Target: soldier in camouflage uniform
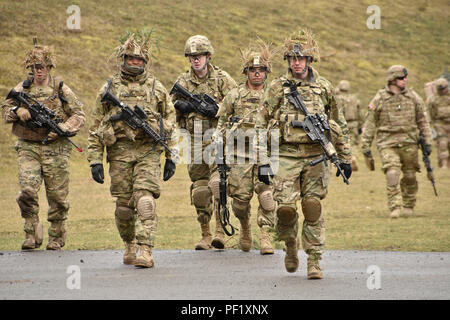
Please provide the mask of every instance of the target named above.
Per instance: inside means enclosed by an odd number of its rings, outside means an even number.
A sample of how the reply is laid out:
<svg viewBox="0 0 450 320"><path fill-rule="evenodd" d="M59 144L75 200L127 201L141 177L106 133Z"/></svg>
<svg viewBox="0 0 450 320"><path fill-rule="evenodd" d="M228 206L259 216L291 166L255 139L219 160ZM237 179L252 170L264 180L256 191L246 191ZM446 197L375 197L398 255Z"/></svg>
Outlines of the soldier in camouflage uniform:
<svg viewBox="0 0 450 320"><path fill-rule="evenodd" d="M429 110L431 123L437 134L438 166L445 169L450 168L450 116L450 96L448 88L448 81L444 78L439 78L436 82L437 93L430 96L427 100L428 112Z"/></svg>
<svg viewBox="0 0 450 320"><path fill-rule="evenodd" d="M137 267L150 268L155 264L152 254L157 228L156 199L160 198L161 188L160 173L161 175L160 160L161 154L165 150L164 182L174 174L177 159L173 159L171 153L158 144L141 129L134 130L123 120L111 122L110 117L120 113L121 109L101 100L107 88L107 83L100 89L92 114L92 121L88 143L88 160L90 164L93 180L103 184L104 174L102 162L105 147L107 154L106 159L109 164L109 172L111 179L111 195L116 198L115 222L125 246L123 264L133 264ZM170 137L167 143L172 150L176 145L176 138L173 134L175 127L175 110L165 87L147 69L150 64L152 39L152 33L144 30L126 34L122 41L126 38L117 51L116 55L120 63L120 71L112 77L110 90L120 101L131 107L138 105L148 114L147 122L156 132ZM161 120L163 124L164 133L160 133ZM139 249L141 254L136 257Z"/></svg>
<svg viewBox="0 0 450 320"><path fill-rule="evenodd" d="M406 87L407 71L405 67L400 65L393 65L387 70L386 87L378 91L370 103L361 139L361 148L368 163L374 163L370 148L373 138L377 134L377 147L380 153L382 164L382 169L386 175L388 204L391 218L408 217L412 215L418 189L416 174L420 169L418 158L418 128L425 138L426 148L425 152L431 153L431 131L426 115L424 103L420 96L413 90ZM403 172L403 179L399 178Z"/></svg>
<svg viewBox="0 0 450 320"><path fill-rule="evenodd" d="M188 165L188 171L192 184L190 190L191 202L195 207L197 214L197 219L201 226L202 238L195 246L195 250L206 250L214 247L220 249L225 247L225 236L217 216L217 210L213 210L217 206L219 195L219 176L213 166L209 166L202 157L204 149L211 143L210 139L202 139L202 150L195 154L194 143L195 139L194 132L203 134L209 129L215 129L217 125L217 117L209 118L194 111L189 101L184 100L175 94L172 97L176 111L179 128L187 129L191 136L191 161ZM177 78L176 82L193 94L209 94L219 105L225 96L236 84L229 74L218 67L210 63L211 56L214 54L214 50L208 38L201 35L196 35L191 37L186 41L184 53L191 63L191 68ZM210 221L213 211L215 212L216 224L214 239L210 231Z"/></svg>
<svg viewBox="0 0 450 320"><path fill-rule="evenodd" d="M336 100L338 105L343 111L350 133L350 139L352 147L352 170L357 172L358 168L357 159L355 155L356 154L356 150L359 144L360 135L362 132L362 127L364 119L363 111L360 105L360 101L355 94L350 93L350 83L346 80L342 80L337 87L338 91L336 95Z"/></svg>
<svg viewBox="0 0 450 320"><path fill-rule="evenodd" d="M26 239L22 246L23 250L39 248L43 240L42 225L39 221L39 212L38 193L43 181L46 189L46 193L49 206L47 219L50 223L47 250L60 250L65 244L66 233L65 222L68 216L69 204L68 199L69 177L69 160L72 146L67 139L59 138L57 134L44 128L32 130L23 125L32 118L26 107L11 99L6 99L2 105L2 118L7 123L12 123L12 132L19 138L15 146L18 156L20 193L17 199L21 214L25 221L24 228ZM70 88L59 78L51 75L52 68L56 67L54 54L51 48L38 45L35 41L35 47L28 52L25 63L26 67L31 69L30 77L13 88L18 92L23 92L40 102L55 113L57 119L61 122L57 125L64 131L74 136L85 123L85 115L83 111L83 105ZM51 142L43 146L42 142L47 136Z"/></svg>
<svg viewBox="0 0 450 320"><path fill-rule="evenodd" d="M321 279L323 275L319 262L325 240L325 223L320 200L325 198L329 181L329 168L327 163L321 162L314 166L309 165L310 161L319 158L323 153L320 144L309 139L303 129L292 127L290 120L304 120L304 115L302 111L297 109L286 99L286 94L290 92L289 85L295 85L300 97L304 102L311 114L318 113L328 120L332 130L334 143L345 175L350 178L351 172L351 154L348 129L343 115L336 103L331 83L321 76L309 63L319 60L319 50L313 35L309 30L301 30L286 39L284 47L284 59L288 61L289 70L286 74L272 81L265 93L263 101L263 106L255 128L268 129L276 128L280 129L279 161L278 169L273 179L274 199L277 203L275 228L279 239L285 242L286 248L285 265L287 272L295 272L299 267L298 252L298 219L297 202L300 198L304 217L303 228L301 236L303 248L308 256L307 271L308 279ZM258 172L258 178L268 185L271 166L268 159L263 159L264 152L260 152Z"/></svg>
<svg viewBox="0 0 450 320"><path fill-rule="evenodd" d="M249 154L254 150L249 150L249 143L245 141L245 150L239 147L235 148L234 159L228 178L229 195L232 199L232 209L234 214L239 220L241 225L239 241L240 249L247 252L251 249L252 241L250 218L250 201L256 191L259 203L257 218L257 223L261 230L260 249L260 254L273 254L274 250L271 244L269 230L274 224L273 212L275 208L275 203L272 196L272 187L257 180L257 170L256 159ZM246 81L230 91L223 100L222 107L218 113L219 120L217 130L221 132L227 129L233 142L233 148L237 144L237 140L245 136L249 129L255 133L254 128L256 121L256 117L263 96L267 74L272 71L270 59L272 54L269 45L259 42L251 45L246 50L241 51L243 63L242 72L247 77ZM233 133L237 132L237 136Z"/></svg>

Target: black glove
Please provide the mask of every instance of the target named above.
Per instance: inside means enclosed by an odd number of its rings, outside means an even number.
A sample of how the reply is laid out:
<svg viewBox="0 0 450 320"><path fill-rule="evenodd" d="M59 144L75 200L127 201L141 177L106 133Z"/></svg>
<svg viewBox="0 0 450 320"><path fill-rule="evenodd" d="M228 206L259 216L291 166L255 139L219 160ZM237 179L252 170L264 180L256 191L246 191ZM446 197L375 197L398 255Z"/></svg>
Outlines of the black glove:
<svg viewBox="0 0 450 320"><path fill-rule="evenodd" d="M362 128L358 128L358 134L361 135L362 133Z"/></svg>
<svg viewBox="0 0 450 320"><path fill-rule="evenodd" d="M264 164L266 165L259 166L258 169L258 179L259 181L264 183L267 185L269 185L270 184L269 175L272 179L274 175L272 170L269 164Z"/></svg>
<svg viewBox="0 0 450 320"><path fill-rule="evenodd" d="M170 159L166 159L165 165L164 167L163 180L166 181L168 180L174 175L176 167L175 163L171 160Z"/></svg>
<svg viewBox="0 0 450 320"><path fill-rule="evenodd" d="M424 153L425 151L427 155L430 155L432 151L432 146L428 144L426 144L425 147Z"/></svg>
<svg viewBox="0 0 450 320"><path fill-rule="evenodd" d="M103 165L101 164L93 164L95 165L91 165L91 169L92 177L95 181L101 184L105 183L104 182L104 172Z"/></svg>
<svg viewBox="0 0 450 320"><path fill-rule="evenodd" d="M351 164L341 163L340 162L340 167L347 179L349 179L352 173L352 169ZM336 175L337 178L340 174L339 170L337 170Z"/></svg>
<svg viewBox="0 0 450 320"><path fill-rule="evenodd" d="M175 109L176 109L182 113L185 114L185 113L189 113L195 111L195 110L191 103L187 101L183 100L177 100L174 105Z"/></svg>

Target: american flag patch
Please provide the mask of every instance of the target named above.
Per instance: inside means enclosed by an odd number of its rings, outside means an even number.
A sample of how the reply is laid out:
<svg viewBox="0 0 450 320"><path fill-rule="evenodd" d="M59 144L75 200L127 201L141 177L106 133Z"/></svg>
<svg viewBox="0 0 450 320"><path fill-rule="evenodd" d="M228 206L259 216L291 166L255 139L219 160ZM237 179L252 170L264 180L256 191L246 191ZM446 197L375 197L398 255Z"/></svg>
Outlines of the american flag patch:
<svg viewBox="0 0 450 320"><path fill-rule="evenodd" d="M372 104L373 103L369 104L368 108L370 109L374 109L374 105Z"/></svg>

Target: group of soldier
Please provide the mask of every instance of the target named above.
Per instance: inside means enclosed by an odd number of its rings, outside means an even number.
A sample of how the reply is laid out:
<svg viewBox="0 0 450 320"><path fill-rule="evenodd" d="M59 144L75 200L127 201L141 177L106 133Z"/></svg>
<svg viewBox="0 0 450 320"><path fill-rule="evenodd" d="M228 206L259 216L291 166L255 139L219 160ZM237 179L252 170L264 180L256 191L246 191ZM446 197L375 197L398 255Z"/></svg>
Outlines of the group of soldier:
<svg viewBox="0 0 450 320"><path fill-rule="evenodd" d="M427 152L431 152L431 131L424 104L418 94L406 87L407 70L402 66L393 66L387 70L386 87L378 92L364 115L358 100L349 93L349 83L344 81L339 84L339 93L335 94L333 87L311 64L320 59L318 46L311 31L304 29L292 34L285 40L283 56L287 63L287 72L269 84L265 82L272 69L273 47L259 39L241 51L243 82L238 85L229 74L210 62L215 50L206 36L194 35L186 41L184 53L190 64L190 69L177 78L176 83L195 95L209 94L219 105L218 113L208 114L200 112L192 102L168 91L150 72L152 39L144 30L128 34L116 51L119 70L99 91L90 119L87 156L93 179L100 184L104 182L103 156L108 161L112 196L116 198L115 223L125 246L123 263L145 268L153 267L154 261L152 254L158 222L156 203L161 194L161 177L160 156L164 152L163 180L167 181L174 175L177 162L177 128L186 129L192 136L200 128L201 133L213 128L218 134L237 125L241 129L278 129L280 133L277 157L279 167L275 170L268 150L261 143L256 162L247 150L233 154L236 161L230 161L227 182L232 211L240 222L239 248L247 253L252 247L252 235L250 222L251 200L255 192L259 203L256 220L260 231L260 254L274 254L269 229L274 227L278 239L285 242L285 269L294 273L299 267L298 251L301 244L307 255L307 276L310 280L323 278L320 262L325 239L325 224L321 201L326 197L330 174L328 161L311 161L323 158L324 151L320 144L310 139L304 126L305 114L290 102L287 95L298 94L311 114L321 114L329 127L327 138L333 142L341 174L348 179L357 167L356 157L352 156L351 143L357 145L361 134L361 149L369 165L374 162L370 149L375 133L387 182L388 202L392 218L412 215L418 188L415 175L419 168L418 159L417 130L425 136ZM25 124L33 117L25 106L10 98L2 103L2 117L6 123L12 123L13 133L19 138L15 147L18 155L20 191L17 202L25 222L24 228L26 239L22 246L23 250L39 248L43 241L42 225L39 221L38 191L44 180L49 205L48 218L50 223L47 250L60 250L65 244L68 200L70 141L45 128L31 128ZM56 64L50 47L36 45L27 55L26 67L31 69L32 76L15 87L15 92L24 92L53 111L59 120L59 128L70 136L75 135L85 124L83 105L69 87L50 73ZM224 249L226 237L219 216L219 174L216 165L201 160L188 163L191 204L195 207L202 237L195 246L195 250ZM430 115L438 134L440 164L448 166L450 119L448 86L446 81L439 84L437 95L430 100ZM120 118L112 119L123 111L104 98L109 91L125 105L138 105L146 114L146 122L157 131L167 133L167 149L139 129L132 128ZM302 231L299 236L299 199L304 217ZM218 137L214 134L212 140L202 139L202 151ZM202 156L196 152L191 139L191 160ZM211 233L210 221L214 215L216 223ZM41 143L45 139L51 143Z"/></svg>

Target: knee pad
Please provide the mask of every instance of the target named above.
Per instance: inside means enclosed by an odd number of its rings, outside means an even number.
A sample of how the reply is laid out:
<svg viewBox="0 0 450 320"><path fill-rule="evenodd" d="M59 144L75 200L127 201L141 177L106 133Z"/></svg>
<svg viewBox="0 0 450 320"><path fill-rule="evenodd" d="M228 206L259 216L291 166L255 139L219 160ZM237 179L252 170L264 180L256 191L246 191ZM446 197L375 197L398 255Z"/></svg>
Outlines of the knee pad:
<svg viewBox="0 0 450 320"><path fill-rule="evenodd" d="M275 202L272 195L272 191L268 190L264 191L258 194L259 205L260 204L263 210L269 211L273 211L275 208Z"/></svg>
<svg viewBox="0 0 450 320"><path fill-rule="evenodd" d="M25 218L38 213L38 204L36 200L37 193L36 195L36 193L32 188L28 187L22 190L16 200L19 206L21 212L21 216Z"/></svg>
<svg viewBox="0 0 450 320"><path fill-rule="evenodd" d="M247 201L243 201L236 198L233 198L232 203L232 209L236 217L239 218L244 219L248 217L248 213L250 210L250 203Z"/></svg>
<svg viewBox="0 0 450 320"><path fill-rule="evenodd" d="M200 180L193 183L191 189L191 195L192 203L193 203L195 207L205 207L209 205L211 201L211 196L212 194L210 189L208 186L208 181L206 180Z"/></svg>
<svg viewBox="0 0 450 320"><path fill-rule="evenodd" d="M302 209L304 217L307 222L315 222L320 218L321 214L321 205L320 201L314 198L307 198L302 201Z"/></svg>
<svg viewBox="0 0 450 320"><path fill-rule="evenodd" d="M152 195L146 195L141 197L137 200L137 206L136 204L137 212L138 214L142 221L143 220L152 220L155 218L156 212L156 202Z"/></svg>
<svg viewBox="0 0 450 320"><path fill-rule="evenodd" d="M416 175L414 171L407 171L409 172L404 172L403 179L402 179L405 184L410 185L415 185L417 181L416 179Z"/></svg>
<svg viewBox="0 0 450 320"><path fill-rule="evenodd" d="M220 179L218 178L213 178L213 179L209 181L208 185L214 197L214 199L218 200L220 196L220 192L219 187Z"/></svg>
<svg viewBox="0 0 450 320"><path fill-rule="evenodd" d="M134 215L134 209L127 206L119 201L116 203L115 216L120 220L122 220L127 221L133 219Z"/></svg>
<svg viewBox="0 0 450 320"><path fill-rule="evenodd" d="M387 186L394 186L398 184L399 182L400 174L401 174L400 170L391 168L386 171Z"/></svg>
<svg viewBox="0 0 450 320"><path fill-rule="evenodd" d="M278 208L276 212L279 223L283 225L290 225L294 223L296 219L297 214L295 208L286 206L282 206Z"/></svg>

